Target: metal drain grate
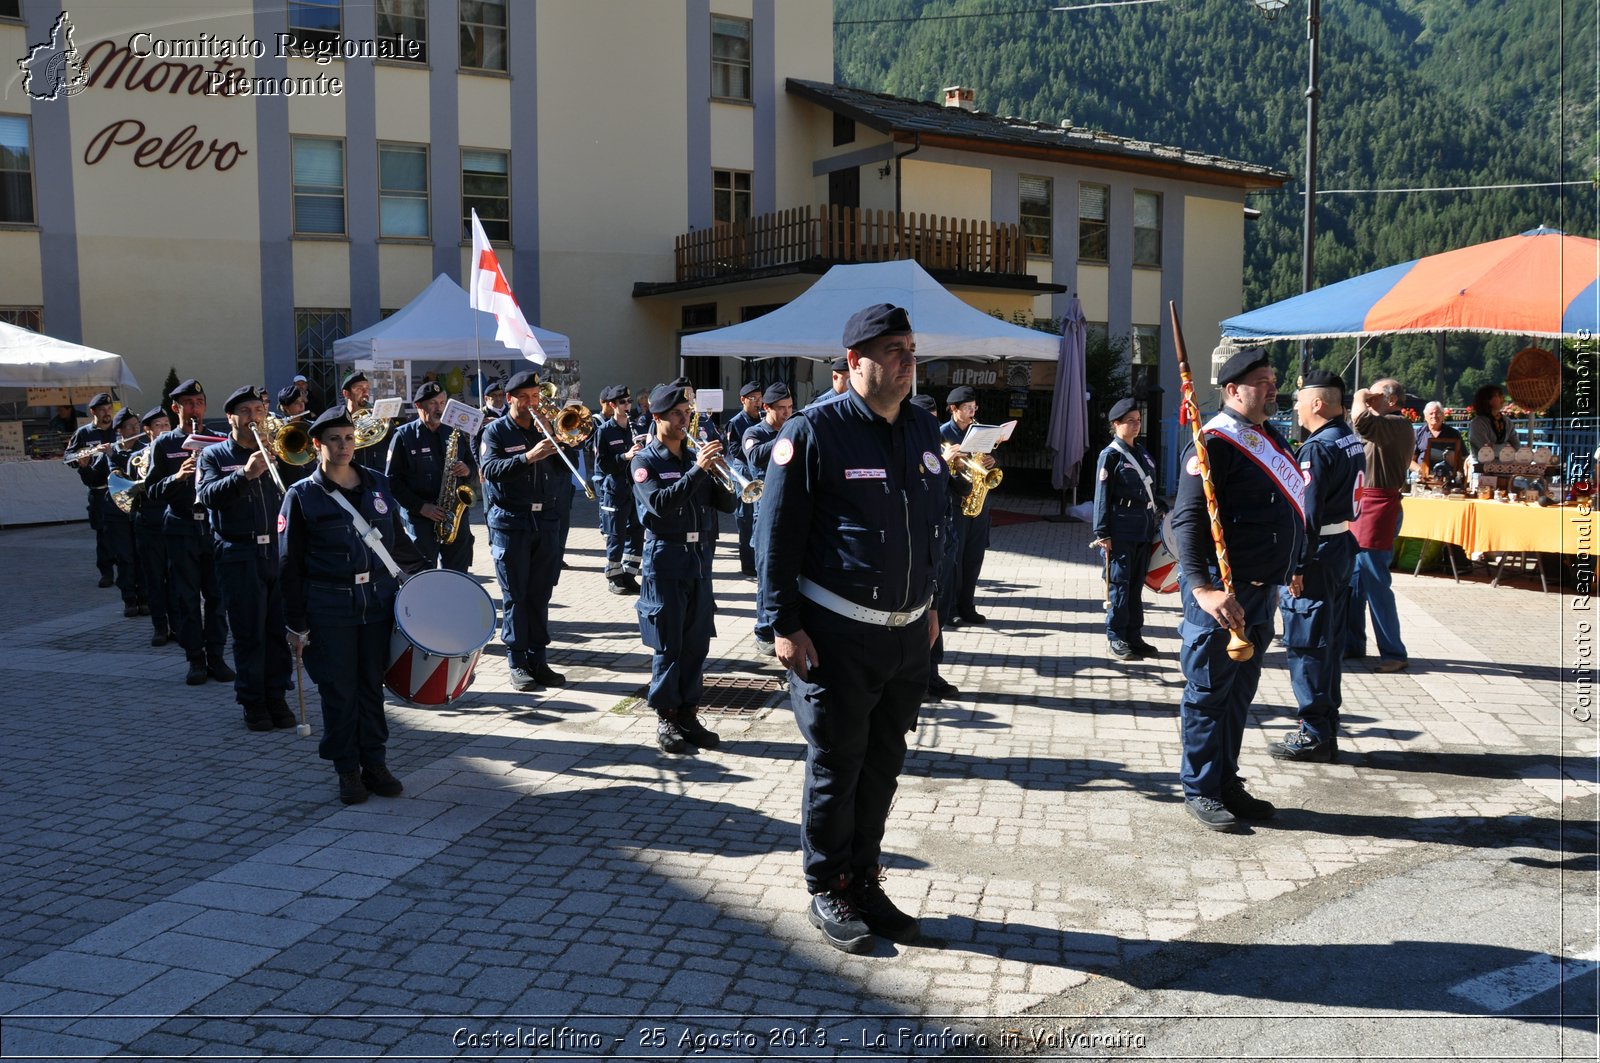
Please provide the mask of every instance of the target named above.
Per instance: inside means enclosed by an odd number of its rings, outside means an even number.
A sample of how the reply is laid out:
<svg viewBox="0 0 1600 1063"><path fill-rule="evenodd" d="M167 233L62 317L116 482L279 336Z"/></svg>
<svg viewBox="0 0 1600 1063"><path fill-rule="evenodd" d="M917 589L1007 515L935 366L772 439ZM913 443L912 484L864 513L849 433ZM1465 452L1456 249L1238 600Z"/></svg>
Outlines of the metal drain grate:
<svg viewBox="0 0 1600 1063"><path fill-rule="evenodd" d="M779 679L725 674L705 676L704 691L699 708L700 713L726 717L753 717L769 707L782 687Z"/></svg>

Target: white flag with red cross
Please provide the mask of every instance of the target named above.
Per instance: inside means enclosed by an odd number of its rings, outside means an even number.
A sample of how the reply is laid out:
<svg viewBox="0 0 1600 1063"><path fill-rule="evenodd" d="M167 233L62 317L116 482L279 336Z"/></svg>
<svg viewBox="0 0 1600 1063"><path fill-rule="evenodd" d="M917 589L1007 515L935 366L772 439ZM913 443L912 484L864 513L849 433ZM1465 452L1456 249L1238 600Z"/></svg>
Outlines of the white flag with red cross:
<svg viewBox="0 0 1600 1063"><path fill-rule="evenodd" d="M470 213L473 239L471 274L468 290L470 308L491 312L497 319L496 339L508 347L521 351L527 359L541 365L546 362L547 356L518 305L474 208Z"/></svg>

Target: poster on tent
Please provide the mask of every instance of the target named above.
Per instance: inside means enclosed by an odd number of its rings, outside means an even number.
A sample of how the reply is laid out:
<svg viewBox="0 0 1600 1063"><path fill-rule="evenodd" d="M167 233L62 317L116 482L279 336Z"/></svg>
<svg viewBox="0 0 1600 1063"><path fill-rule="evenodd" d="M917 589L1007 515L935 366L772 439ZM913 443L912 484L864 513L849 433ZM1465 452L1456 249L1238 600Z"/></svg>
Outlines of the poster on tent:
<svg viewBox="0 0 1600 1063"><path fill-rule="evenodd" d="M399 398L403 408L410 404L412 393L410 383L410 367L407 361L381 358L355 360L353 367L365 373L371 386L370 398L372 402L386 398Z"/></svg>
<svg viewBox="0 0 1600 1063"><path fill-rule="evenodd" d="M90 386L71 388L57 387L35 388L31 387L26 389L28 405L37 407L65 405L82 405L107 388Z"/></svg>
<svg viewBox="0 0 1600 1063"><path fill-rule="evenodd" d="M24 426L22 421L0 422L0 462L23 460L28 457L25 445Z"/></svg>

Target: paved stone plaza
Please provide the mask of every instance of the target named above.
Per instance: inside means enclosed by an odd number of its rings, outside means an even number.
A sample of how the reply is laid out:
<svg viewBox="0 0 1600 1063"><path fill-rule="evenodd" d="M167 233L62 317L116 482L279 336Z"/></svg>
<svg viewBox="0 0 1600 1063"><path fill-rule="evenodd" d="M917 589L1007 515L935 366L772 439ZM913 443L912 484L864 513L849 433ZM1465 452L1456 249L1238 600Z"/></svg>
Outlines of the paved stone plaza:
<svg viewBox="0 0 1600 1063"><path fill-rule="evenodd" d="M594 508L581 500L552 619L564 689L522 695L509 688L504 657L486 653L473 694L444 712L391 706L390 762L408 793L346 809L311 737L246 732L229 686L185 687L182 651L148 648L149 621L123 619L115 591L98 591L86 525L3 531L0 682L8 692L0 823L6 901L0 936L0 1052L5 1056L267 1057L640 1056L1070 1055L1096 1058L1266 1056L1436 1055L1594 1058L1596 724L1584 710L1595 661L1571 593L1396 575L1410 670L1390 676L1350 667L1339 765L1278 765L1264 748L1293 724L1282 650L1271 650L1242 760L1253 791L1281 806L1278 818L1243 834L1212 835L1184 816L1177 788L1176 596L1146 596L1158 661L1119 663L1104 656L1101 574L1084 525L1033 520L996 527L978 603L991 622L950 632L945 674L963 693L923 712L885 840L889 895L922 919L925 941L851 957L830 949L806 920L797 831L803 748L781 694L762 692L779 670L753 648L753 585L738 578L731 540L718 551L720 607L711 671L746 680L757 709L707 717L723 748L684 758L659 753L639 694L648 672L630 599L605 594ZM476 572L492 572L480 524ZM1001 498L1014 511L1049 506Z"/></svg>

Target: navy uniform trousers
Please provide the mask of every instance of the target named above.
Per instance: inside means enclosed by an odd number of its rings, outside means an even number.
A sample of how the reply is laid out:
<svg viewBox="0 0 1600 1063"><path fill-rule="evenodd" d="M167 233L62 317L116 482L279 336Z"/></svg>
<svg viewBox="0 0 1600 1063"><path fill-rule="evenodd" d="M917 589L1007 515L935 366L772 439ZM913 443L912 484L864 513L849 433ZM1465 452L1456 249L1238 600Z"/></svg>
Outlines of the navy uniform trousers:
<svg viewBox="0 0 1600 1063"><path fill-rule="evenodd" d="M221 597L210 530L204 521L184 521L169 519L165 535L169 564L169 609L180 644L189 660L196 661L209 657L222 658L228 634Z"/></svg>
<svg viewBox="0 0 1600 1063"><path fill-rule="evenodd" d="M1356 548L1355 537L1349 531L1320 539L1315 558L1307 565L1303 574L1303 597L1293 598L1286 587L1279 593L1284 629L1283 639L1302 729L1320 741L1327 741L1337 736L1341 691L1342 660L1348 635L1348 614Z"/></svg>
<svg viewBox="0 0 1600 1063"><path fill-rule="evenodd" d="M599 525L606 544L605 576L609 580L616 580L625 574L638 575L640 571L643 528L639 520L634 495L630 484L619 488L610 476L601 476L594 482L599 502Z"/></svg>
<svg viewBox="0 0 1600 1063"><path fill-rule="evenodd" d="M401 519L402 526L420 554L426 559L430 566L439 564L441 559L443 568L467 574L471 564L474 542L470 524L471 507L461 515L459 530L454 541L448 544L441 544L437 537L437 530L441 525L422 517L416 517L402 510Z"/></svg>
<svg viewBox="0 0 1600 1063"><path fill-rule="evenodd" d="M660 717L669 718L680 712L694 712L703 692L704 665L714 631L715 606L710 558L715 542L683 543L668 541L645 535L640 596L636 603L642 642L653 651L647 701Z"/></svg>
<svg viewBox="0 0 1600 1063"><path fill-rule="evenodd" d="M549 630L549 602L558 577L561 557L559 517L551 505L533 516L535 529L489 529L490 549L503 599L502 634L512 668L547 663L547 648L551 640Z"/></svg>
<svg viewBox="0 0 1600 1063"><path fill-rule="evenodd" d="M756 503L746 503L741 501L735 512L738 544L738 554L742 573L754 572L756 567L753 540L756 515ZM770 642L771 638L770 632L765 638Z"/></svg>
<svg viewBox="0 0 1600 1063"><path fill-rule="evenodd" d="M808 889L814 893L837 888L842 876L855 881L878 868L885 825L906 753L906 733L912 729L930 676L928 629L924 620L899 628L878 627L847 619L807 601L802 606L802 625L815 646L818 659L805 681L791 672L791 703L800 732L807 742L805 801L802 811L802 858Z"/></svg>
<svg viewBox="0 0 1600 1063"><path fill-rule="evenodd" d="M1109 605L1106 626L1107 640L1118 640L1132 646L1142 641L1144 579L1148 571L1154 543L1112 539L1108 555L1109 581L1107 587Z"/></svg>
<svg viewBox="0 0 1600 1063"><path fill-rule="evenodd" d="M144 599L150 610L153 630L157 636L175 630L169 599L168 542L159 523L153 524L136 521L134 527L135 549L140 567Z"/></svg>
<svg viewBox="0 0 1600 1063"><path fill-rule="evenodd" d="M323 733L319 745L319 757L332 762L337 773L385 765L388 733L382 679L387 668L393 617L362 624L343 619L328 619L349 608L345 602L322 611L316 608L318 594L337 594L342 590L331 585L313 590L308 596L311 607L308 611L311 640L304 653L304 664L318 690L322 706Z"/></svg>
<svg viewBox="0 0 1600 1063"><path fill-rule="evenodd" d="M134 538L135 533L133 517L124 513L112 502L108 490L96 491L101 509L101 532L115 568L115 583L125 604L134 605L143 599L142 576L138 566Z"/></svg>
<svg viewBox="0 0 1600 1063"><path fill-rule="evenodd" d="M1206 797L1218 800L1224 787L1239 778L1237 768L1248 711L1257 690L1266 649L1273 636L1278 587L1246 584L1235 586L1235 596L1245 614L1245 636L1255 648L1250 661L1236 662L1226 655L1230 632L1194 604L1191 581L1180 575L1180 593L1185 611L1180 626L1180 663L1186 682L1180 703L1182 750L1180 778L1186 799ZM1211 585L1220 588L1221 580L1213 571Z"/></svg>
<svg viewBox="0 0 1600 1063"><path fill-rule="evenodd" d="M242 705L258 704L269 696L282 696L291 686L293 656L286 643L282 593L275 545L248 549L246 544L230 546L217 545L215 567L232 637L236 700Z"/></svg>

